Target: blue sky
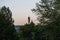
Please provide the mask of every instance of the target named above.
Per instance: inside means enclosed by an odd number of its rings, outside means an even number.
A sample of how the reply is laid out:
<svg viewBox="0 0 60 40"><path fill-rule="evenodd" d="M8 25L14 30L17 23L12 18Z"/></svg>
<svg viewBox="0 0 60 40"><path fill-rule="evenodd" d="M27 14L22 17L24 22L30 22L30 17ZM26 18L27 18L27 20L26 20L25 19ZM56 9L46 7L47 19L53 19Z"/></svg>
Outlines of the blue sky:
<svg viewBox="0 0 60 40"><path fill-rule="evenodd" d="M0 0L0 7L4 6L4 4L7 8L8 6L12 12L12 15L14 16L12 16L15 22L14 23L14 24L19 25L21 25L27 23L27 17L30 16L31 17L31 21L32 20L36 23L37 22L36 19L36 15L33 13L32 13L31 9L34 8L35 8L35 3L36 3L40 0Z"/></svg>

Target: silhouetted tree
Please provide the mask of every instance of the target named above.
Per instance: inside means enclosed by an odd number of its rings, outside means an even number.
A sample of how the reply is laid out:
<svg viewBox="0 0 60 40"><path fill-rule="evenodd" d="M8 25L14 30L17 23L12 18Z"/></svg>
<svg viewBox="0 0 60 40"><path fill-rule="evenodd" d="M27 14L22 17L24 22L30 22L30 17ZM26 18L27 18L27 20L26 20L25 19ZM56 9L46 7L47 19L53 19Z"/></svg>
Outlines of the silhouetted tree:
<svg viewBox="0 0 60 40"><path fill-rule="evenodd" d="M36 7L38 8L31 10L35 12L36 12L36 13L38 16L39 14L38 19L41 23L46 24L56 21L59 17L60 14L58 12L57 7L56 9L57 5L55 5L55 0L42 0L38 3L36 3Z"/></svg>
<svg viewBox="0 0 60 40"><path fill-rule="evenodd" d="M12 19L12 13L8 7L7 9L4 5L1 9L0 7L0 40L19 40L16 38L18 38L16 34L16 33L13 22L15 21Z"/></svg>
<svg viewBox="0 0 60 40"><path fill-rule="evenodd" d="M41 26L40 26L40 32L42 28L42 32L39 33L45 34L41 36L44 36L45 35L46 38L48 36L48 40L59 40L60 38L59 38L60 36L57 35L60 35L60 32L59 31L60 31L60 0L41 0L39 3L36 3L36 8L35 9L32 9L33 12L36 12L37 15L38 15L38 20L40 21L40 25L42 25L43 27L41 28ZM44 25L46 25L44 26ZM57 30L59 30L57 31ZM46 27L46 28L45 28ZM56 39L57 38L57 39Z"/></svg>

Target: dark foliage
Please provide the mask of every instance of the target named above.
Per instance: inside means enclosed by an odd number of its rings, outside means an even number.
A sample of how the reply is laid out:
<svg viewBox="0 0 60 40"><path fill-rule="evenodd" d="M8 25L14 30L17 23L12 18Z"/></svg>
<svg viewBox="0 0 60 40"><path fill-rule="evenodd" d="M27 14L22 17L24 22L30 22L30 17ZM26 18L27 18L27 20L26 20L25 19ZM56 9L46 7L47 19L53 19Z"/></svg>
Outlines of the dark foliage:
<svg viewBox="0 0 60 40"><path fill-rule="evenodd" d="M13 22L14 22L12 18L12 13L8 7L7 9L4 5L1 9L0 7L0 40L18 40L18 38L16 34L16 30L15 30Z"/></svg>

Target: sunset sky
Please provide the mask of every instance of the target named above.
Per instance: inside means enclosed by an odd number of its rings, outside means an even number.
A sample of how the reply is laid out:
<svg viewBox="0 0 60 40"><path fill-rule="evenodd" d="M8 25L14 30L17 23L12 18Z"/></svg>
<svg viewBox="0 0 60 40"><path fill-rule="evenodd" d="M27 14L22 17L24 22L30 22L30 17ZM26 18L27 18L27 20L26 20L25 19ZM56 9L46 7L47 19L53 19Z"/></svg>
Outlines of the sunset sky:
<svg viewBox="0 0 60 40"><path fill-rule="evenodd" d="M33 8L35 8L35 3L39 1L40 0L0 0L0 7L4 6L4 4L7 8L8 6L12 12L12 15L14 16L12 16L15 22L13 23L16 25L21 25L27 23L27 19L29 15L31 17L31 21L32 20L36 23L37 22L36 15L30 10Z"/></svg>

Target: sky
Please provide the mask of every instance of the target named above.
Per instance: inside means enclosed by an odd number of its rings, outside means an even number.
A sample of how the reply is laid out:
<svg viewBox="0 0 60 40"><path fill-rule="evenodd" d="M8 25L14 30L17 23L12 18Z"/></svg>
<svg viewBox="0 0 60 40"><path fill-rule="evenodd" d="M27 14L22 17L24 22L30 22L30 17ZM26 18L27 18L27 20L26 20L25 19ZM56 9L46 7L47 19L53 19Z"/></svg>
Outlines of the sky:
<svg viewBox="0 0 60 40"><path fill-rule="evenodd" d="M12 17L14 20L14 24L17 25L22 25L27 23L28 21L28 16L30 16L31 20L35 23L39 22L37 20L37 15L32 12L31 9L35 8L35 3L39 2L39 0L0 0L0 7L4 6L9 7L12 12Z"/></svg>

